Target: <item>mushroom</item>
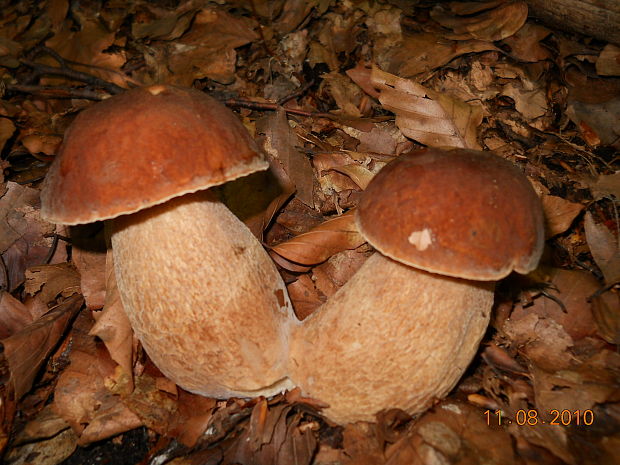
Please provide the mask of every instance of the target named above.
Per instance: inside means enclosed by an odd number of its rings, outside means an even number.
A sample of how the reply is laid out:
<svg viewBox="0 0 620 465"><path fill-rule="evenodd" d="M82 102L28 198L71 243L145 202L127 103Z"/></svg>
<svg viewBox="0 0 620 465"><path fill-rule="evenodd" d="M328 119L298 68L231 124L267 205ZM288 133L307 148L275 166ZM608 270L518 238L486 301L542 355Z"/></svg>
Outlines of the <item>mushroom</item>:
<svg viewBox="0 0 620 465"><path fill-rule="evenodd" d="M540 202L526 177L513 164L491 153L460 149L449 151L429 149L400 156L381 170L369 184L361 200L355 217L359 230L377 251L337 293L292 331L289 375L305 394L330 404L325 416L338 423L373 420L375 414L383 409L399 408L411 414L422 411L450 392L469 365L487 328L494 297L494 283L511 272L528 273L537 266L544 244L543 216Z"/></svg>
<svg viewBox="0 0 620 465"><path fill-rule="evenodd" d="M105 220L113 251L115 271L122 302L135 333L155 365L174 382L192 392L215 397L271 395L291 386L286 376L289 324L293 315L285 286L273 263L256 238L217 198L212 187L267 168L268 164L243 126L230 110L198 90L162 85L154 85L128 91L97 104L80 113L67 131L62 147L45 180L42 193L42 216L51 222L73 225Z"/></svg>

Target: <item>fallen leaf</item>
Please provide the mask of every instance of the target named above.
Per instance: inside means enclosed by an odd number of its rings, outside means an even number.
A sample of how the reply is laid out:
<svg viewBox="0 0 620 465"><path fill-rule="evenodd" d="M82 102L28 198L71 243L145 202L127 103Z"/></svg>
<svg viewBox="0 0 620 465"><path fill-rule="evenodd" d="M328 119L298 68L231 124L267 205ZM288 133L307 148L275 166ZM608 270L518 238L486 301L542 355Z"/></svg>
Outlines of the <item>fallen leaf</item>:
<svg viewBox="0 0 620 465"><path fill-rule="evenodd" d="M584 223L584 227L587 241L594 260L601 270L608 284L612 284L620 281L620 249L617 238L602 224L596 224L590 212L586 212Z"/></svg>
<svg viewBox="0 0 620 465"><path fill-rule="evenodd" d="M294 147L297 145L297 137L290 127L288 121L286 113L283 109L279 109L278 111L262 120L259 125L258 132L264 134L264 150L279 161L296 189L296 197L310 207L314 207L313 198L313 174L311 165L308 159Z"/></svg>
<svg viewBox="0 0 620 465"><path fill-rule="evenodd" d="M405 136L409 137L429 146L439 146L460 147L478 149L476 129L482 120L482 110L478 107L453 99L446 95L427 89L413 81L401 78L384 72L375 67L372 72L372 81L376 88L380 89L380 95L379 99L384 108L396 114L396 123Z"/></svg>
<svg viewBox="0 0 620 465"><path fill-rule="evenodd" d="M543 194L541 197L545 219L545 229L547 238L564 233L570 227L574 220L585 207L583 205L569 201L557 196Z"/></svg>
<svg viewBox="0 0 620 465"><path fill-rule="evenodd" d="M466 2L462 3L452 2L447 4L451 11L447 11L444 5L436 5L431 11L431 17L443 26L452 30L452 34L446 34L446 38L463 40L472 38L493 41L504 39L513 35L523 26L527 18L528 10L527 4L522 1L499 2L494 0L485 2Z"/></svg>
<svg viewBox="0 0 620 465"><path fill-rule="evenodd" d="M106 282L104 308L101 312L94 312L93 316L96 322L90 330L89 335L96 336L103 341L111 357L121 368L122 372L119 376L115 376L117 385L115 392L127 393L133 391L133 367L135 347L133 331L120 299L115 276L111 249L107 254L107 259L105 265Z"/></svg>
<svg viewBox="0 0 620 465"><path fill-rule="evenodd" d="M84 445L111 437L142 425L142 421L122 403L119 396L112 393L106 386L106 378L113 376L116 363L110 359L103 344L96 342L95 337L87 335L85 329L92 325L92 320L84 313L80 322L73 327L73 346L69 356L71 364L59 375L54 393L53 410L70 424L72 429L79 437L78 444Z"/></svg>
<svg viewBox="0 0 620 465"><path fill-rule="evenodd" d="M405 34L399 46L391 47L387 50L384 57L379 62L386 70L402 77L408 78L432 71L448 63L457 57L471 53L498 50L492 42L479 40L451 41L432 33L418 33L416 34Z"/></svg>
<svg viewBox="0 0 620 465"><path fill-rule="evenodd" d="M54 301L58 295L62 295L66 297L72 294L80 292L80 277L73 265L68 263L37 266L29 268L26 272L25 292L33 296L36 294L46 304Z"/></svg>
<svg viewBox="0 0 620 465"><path fill-rule="evenodd" d="M49 313L2 341L11 376L10 382L14 386L15 398L19 399L30 389L39 369L56 347L62 337L67 326L80 309L84 299L77 294L70 297L51 309Z"/></svg>
<svg viewBox="0 0 620 465"><path fill-rule="evenodd" d="M336 253L343 250L356 248L366 242L357 229L354 218L354 211L350 211L342 215L328 220L306 233L300 235L286 242L273 247L272 251L291 261L304 265L311 265L323 262Z"/></svg>
<svg viewBox="0 0 620 465"><path fill-rule="evenodd" d="M320 293L315 286L311 277L307 274L303 274L298 277L299 278L286 286L296 315L298 320L302 321L315 311L320 306L326 301L325 296Z"/></svg>
<svg viewBox="0 0 620 465"><path fill-rule="evenodd" d="M596 73L603 76L620 76L620 46L609 43L604 47L596 61Z"/></svg>

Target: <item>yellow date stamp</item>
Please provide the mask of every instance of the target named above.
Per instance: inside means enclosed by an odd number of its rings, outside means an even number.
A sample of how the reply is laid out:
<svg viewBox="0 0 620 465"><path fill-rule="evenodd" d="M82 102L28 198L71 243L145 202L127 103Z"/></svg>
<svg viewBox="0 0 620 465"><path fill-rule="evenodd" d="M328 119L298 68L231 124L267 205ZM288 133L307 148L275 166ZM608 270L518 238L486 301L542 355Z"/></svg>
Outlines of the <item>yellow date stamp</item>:
<svg viewBox="0 0 620 465"><path fill-rule="evenodd" d="M484 413L488 425L496 425L500 426L514 424L520 426L555 425L558 426L591 426L594 422L594 412L591 410L573 410L563 409L565 410L554 409L550 410L544 419L537 410L531 409L520 409L515 412L514 418L507 418L501 410L486 410Z"/></svg>

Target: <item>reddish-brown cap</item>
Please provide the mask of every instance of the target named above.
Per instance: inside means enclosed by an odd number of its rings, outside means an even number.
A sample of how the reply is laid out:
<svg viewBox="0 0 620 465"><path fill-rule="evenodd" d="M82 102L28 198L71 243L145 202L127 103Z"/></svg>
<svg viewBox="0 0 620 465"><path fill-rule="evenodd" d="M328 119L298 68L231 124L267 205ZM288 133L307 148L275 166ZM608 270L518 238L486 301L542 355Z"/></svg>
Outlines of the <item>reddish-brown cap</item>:
<svg viewBox="0 0 620 465"><path fill-rule="evenodd" d="M536 267L544 247L544 228L541 202L527 179L515 165L491 153L460 149L448 151L427 149L401 156L381 170L368 186L360 202L357 214L357 223L361 232L378 251L400 262L430 272L456 277L479 280L499 280L514 270L526 274Z"/></svg>
<svg viewBox="0 0 620 465"><path fill-rule="evenodd" d="M235 115L223 105L198 90L164 85L155 85L127 91L93 106L80 113L67 131L62 146L46 177L41 195L43 217L52 222L71 225L112 218L141 210L179 196L221 184L256 171L267 169L268 165L248 133Z"/></svg>

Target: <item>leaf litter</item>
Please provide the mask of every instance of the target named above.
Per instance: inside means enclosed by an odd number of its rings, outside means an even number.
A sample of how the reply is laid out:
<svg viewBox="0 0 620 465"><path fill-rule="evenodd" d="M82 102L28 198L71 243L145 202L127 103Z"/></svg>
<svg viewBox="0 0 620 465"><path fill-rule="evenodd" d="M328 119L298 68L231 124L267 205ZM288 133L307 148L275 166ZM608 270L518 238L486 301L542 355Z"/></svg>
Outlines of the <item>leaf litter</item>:
<svg viewBox="0 0 620 465"><path fill-rule="evenodd" d="M148 433L141 438L148 453L130 463L297 464L612 464L620 462L620 343L618 126L620 91L617 44L597 42L532 20L523 1L453 2L437 5L420 2L329 2L314 0L72 3L64 0L37 3L11 2L0 13L0 144L3 174L0 189L0 287L0 448L8 463L68 463L89 443L118 444L137 427ZM451 395L415 419L399 411L381 412L375 422L336 426L321 416L322 404L295 390L271 399L209 399L182 391L155 368L134 338L118 297L99 225L77 232L45 223L39 216L39 185L68 124L84 107L133 86L163 82L198 87L232 106L268 155L271 170L249 181L222 189L221 196L273 253L299 318L307 317L351 277L372 251L356 231L351 213L369 180L392 158L421 145L490 149L520 166L541 196L546 216L547 246L542 266L525 278L508 277L498 285L493 323L471 367Z"/></svg>

